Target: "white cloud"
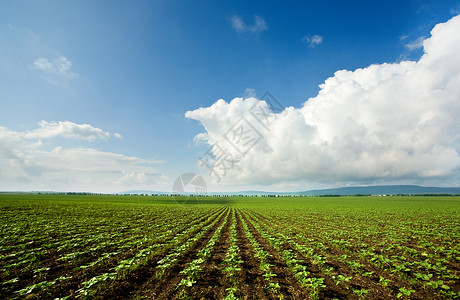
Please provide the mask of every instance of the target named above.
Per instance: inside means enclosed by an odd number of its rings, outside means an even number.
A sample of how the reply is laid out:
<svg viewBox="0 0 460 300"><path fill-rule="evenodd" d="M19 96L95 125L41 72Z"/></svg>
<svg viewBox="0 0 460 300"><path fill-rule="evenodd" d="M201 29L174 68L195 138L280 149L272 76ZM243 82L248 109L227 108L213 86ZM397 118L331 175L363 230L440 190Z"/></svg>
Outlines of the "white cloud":
<svg viewBox="0 0 460 300"><path fill-rule="evenodd" d="M72 63L67 57L60 56L50 61L49 59L45 58L39 58L34 61L32 65L34 69L40 70L48 74L56 75L57 76L67 78L72 78L76 77L76 73L71 72Z"/></svg>
<svg viewBox="0 0 460 300"><path fill-rule="evenodd" d="M411 51L415 50L416 49L421 48L423 47L423 43L425 39L426 38L422 36L416 39L417 40L412 41L405 45L405 47Z"/></svg>
<svg viewBox="0 0 460 300"><path fill-rule="evenodd" d="M246 26L241 17L237 16L233 16L231 19L231 23L233 28L238 32L242 32L246 30Z"/></svg>
<svg viewBox="0 0 460 300"><path fill-rule="evenodd" d="M144 172L124 172L124 174L121 178L117 180L117 183L122 184L137 185L139 184L146 185L154 183L152 179L153 179Z"/></svg>
<svg viewBox="0 0 460 300"><path fill-rule="evenodd" d="M255 15L254 18L254 24L251 26L245 23L241 17L235 15L230 19L232 27L238 32L247 32L245 31L254 32L259 32L263 31L267 29L267 26L265 21L262 17Z"/></svg>
<svg viewBox="0 0 460 300"><path fill-rule="evenodd" d="M254 104L268 110L268 105L263 101L252 98L245 99L237 98L228 103L221 99L209 107L186 112L185 117L200 121L206 131L195 138L208 142L216 157L223 151L240 161L227 171L221 182L229 184L264 184L301 181L305 183L332 184L387 182L425 183L442 182L454 183L460 179L460 62L460 15L445 23L436 25L429 38L423 41L424 54L419 61L377 64L353 71L340 70L322 84L319 94L305 102L301 108L288 107L280 114L271 113L264 117L264 125L252 113ZM263 137L243 155L231 140L228 133L242 128L243 120ZM256 133L244 142L249 145L256 135Z"/></svg>
<svg viewBox="0 0 460 300"><path fill-rule="evenodd" d="M117 133L113 134L106 132L99 128L96 128L88 124L77 124L69 121L49 122L43 120L39 124L40 128L24 133L24 138L47 139L57 137L61 137L73 139L78 139L90 141L94 141L98 139L107 140L112 136L117 138L121 138L121 135Z"/></svg>
<svg viewBox="0 0 460 300"><path fill-rule="evenodd" d="M51 139L44 145L41 140L56 137L62 137L80 139L91 141L97 139L107 140L111 134L87 124L81 125L69 122L47 122L41 121L39 129L23 132L13 131L0 126L0 190L51 190L74 191L113 192L134 189L150 189L161 183L165 182L164 176L154 166L162 161L146 159L84 147L76 147L68 148L57 145L53 147Z"/></svg>
<svg viewBox="0 0 460 300"><path fill-rule="evenodd" d="M305 35L302 39L303 42L307 44L311 48L313 48L319 45L323 42L323 37L315 34L316 35L310 36L312 37L306 36Z"/></svg>
<svg viewBox="0 0 460 300"><path fill-rule="evenodd" d="M249 27L249 31L256 32L258 32L263 31L267 29L267 26L265 21L262 17L258 16L255 16L254 18L255 22L253 26L251 27Z"/></svg>

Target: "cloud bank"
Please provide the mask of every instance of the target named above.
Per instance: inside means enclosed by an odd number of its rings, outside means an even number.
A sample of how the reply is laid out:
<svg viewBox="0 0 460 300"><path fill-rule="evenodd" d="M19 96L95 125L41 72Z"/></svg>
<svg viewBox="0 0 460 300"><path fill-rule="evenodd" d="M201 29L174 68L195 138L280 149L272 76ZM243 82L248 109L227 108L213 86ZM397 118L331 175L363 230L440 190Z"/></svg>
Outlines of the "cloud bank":
<svg viewBox="0 0 460 300"><path fill-rule="evenodd" d="M40 121L38 129L23 132L10 130L4 127L0 127L0 190L48 190L50 186L57 191L76 191L113 192L134 189L149 189L160 184L164 184L168 178L158 172L155 167L160 161L144 159L95 149L81 146L75 147L65 147L55 144L55 138L60 137L86 141L107 140L111 137L122 138L118 133L113 134L87 124L77 124L69 121L57 122Z"/></svg>
<svg viewBox="0 0 460 300"><path fill-rule="evenodd" d="M253 98L236 98L228 103L221 99L211 106L186 112L185 116L200 122L206 131L194 137L209 144L214 166L223 166L216 161L223 157L229 167L219 169L215 167L211 169L202 160L198 163L211 173L220 172L222 183L237 184L264 184L299 181L322 184L406 182L419 183L443 182L449 184L458 183L460 167L460 49L460 15L446 22L435 26L431 32L431 36L423 41L424 54L419 61L377 64L353 71L343 70L338 71L321 85L318 95L307 100L301 108L288 107L281 113L274 113L273 103Z"/></svg>
<svg viewBox="0 0 460 300"><path fill-rule="evenodd" d="M98 139L107 140L112 136L117 138L121 138L121 135L119 133L111 134L108 132L104 132L102 129L96 128L88 124L77 124L69 121L49 122L43 120L39 124L40 128L25 133L24 136L26 138L47 139L60 136L61 137L73 139L78 139L90 141L94 141Z"/></svg>

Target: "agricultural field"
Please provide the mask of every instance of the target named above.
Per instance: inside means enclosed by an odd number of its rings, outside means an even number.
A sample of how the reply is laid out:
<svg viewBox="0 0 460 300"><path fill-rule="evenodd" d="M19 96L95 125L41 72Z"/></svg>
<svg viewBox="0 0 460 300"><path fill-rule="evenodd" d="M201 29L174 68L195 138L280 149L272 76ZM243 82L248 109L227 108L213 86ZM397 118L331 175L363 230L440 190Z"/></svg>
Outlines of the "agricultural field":
<svg viewBox="0 0 460 300"><path fill-rule="evenodd" d="M189 201L166 196L20 195L0 194L0 299L11 299L207 299L452 299L460 296L460 197L278 197L206 197Z"/></svg>

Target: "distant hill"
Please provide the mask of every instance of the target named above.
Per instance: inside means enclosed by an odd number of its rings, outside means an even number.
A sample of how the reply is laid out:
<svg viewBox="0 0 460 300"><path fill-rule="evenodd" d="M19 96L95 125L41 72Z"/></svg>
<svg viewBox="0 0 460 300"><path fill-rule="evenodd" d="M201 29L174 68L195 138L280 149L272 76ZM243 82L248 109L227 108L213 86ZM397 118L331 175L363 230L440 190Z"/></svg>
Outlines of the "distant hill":
<svg viewBox="0 0 460 300"><path fill-rule="evenodd" d="M433 195L442 194L451 194L460 195L460 187L427 187L415 185L383 185L379 186L364 186L344 187L325 189L321 189L292 192L277 192L255 191L218 192L203 193L210 196L214 195L219 196L275 196L277 195L282 196L294 195L295 196L313 196L336 195L412 195L429 194ZM0 194L96 194L94 193L70 192L42 191L0 191ZM113 194L116 195L171 195L172 192L157 191L149 190L130 190Z"/></svg>
<svg viewBox="0 0 460 300"><path fill-rule="evenodd" d="M228 195L233 196L242 195L246 196L271 195L292 195L311 196L334 195L395 195L400 194L404 195L421 194L460 194L460 187L426 187L415 185L384 185L380 186L365 186L345 187L294 192L276 192L254 191L221 192L210 192L205 194L210 195ZM122 192L116 194L145 194L149 195L153 194L162 195L168 195L172 192L165 192L145 190L134 190Z"/></svg>
<svg viewBox="0 0 460 300"><path fill-rule="evenodd" d="M227 193L223 194L238 195L295 195L310 196L333 195L396 195L400 194L404 195L423 194L460 194L460 187L426 187L415 185L383 185L381 186L365 186L345 187L326 189L311 190L295 192L274 192L252 191L246 191Z"/></svg>
<svg viewBox="0 0 460 300"><path fill-rule="evenodd" d="M381 195L391 195L402 194L406 195L415 194L460 194L460 188L456 187L426 187L414 185L385 185L381 186L368 186L346 187L328 189L314 190L304 191L295 193L293 194L300 195L307 195L311 196L318 195L356 195L360 194Z"/></svg>

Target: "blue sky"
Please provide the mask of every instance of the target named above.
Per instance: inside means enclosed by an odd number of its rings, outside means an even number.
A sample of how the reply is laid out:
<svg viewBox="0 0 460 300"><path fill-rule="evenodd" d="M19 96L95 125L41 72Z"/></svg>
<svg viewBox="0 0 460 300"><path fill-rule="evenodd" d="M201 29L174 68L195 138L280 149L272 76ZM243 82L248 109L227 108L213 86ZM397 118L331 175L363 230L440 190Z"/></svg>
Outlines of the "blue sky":
<svg viewBox="0 0 460 300"><path fill-rule="evenodd" d="M3 129L0 174L1 190L81 190L99 192L114 192L131 189L170 189L175 178L185 172L196 172L208 177L207 170L197 166L198 159L213 143L197 143L194 137L203 131L204 116L185 117L186 112L212 106L219 98L229 102L236 97L261 97L267 90L285 107L301 108L308 99L316 97L322 84L338 70L354 70L376 64L418 61L424 52L421 42L430 36L430 32L436 24L446 22L460 12L460 1L318 1L285 3L272 1L235 2L199 1L1 1L0 9L0 125ZM268 190L294 190L342 185L397 183L455 185L457 165L449 173L436 177L400 175L381 178L374 175L313 180L303 172L287 171L286 176L265 178L252 173L254 181L228 175L228 182L216 182L206 177L211 190L263 189ZM98 155L118 158L101 165L97 164L102 160ZM88 150L98 154L87 158Z"/></svg>

